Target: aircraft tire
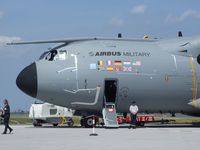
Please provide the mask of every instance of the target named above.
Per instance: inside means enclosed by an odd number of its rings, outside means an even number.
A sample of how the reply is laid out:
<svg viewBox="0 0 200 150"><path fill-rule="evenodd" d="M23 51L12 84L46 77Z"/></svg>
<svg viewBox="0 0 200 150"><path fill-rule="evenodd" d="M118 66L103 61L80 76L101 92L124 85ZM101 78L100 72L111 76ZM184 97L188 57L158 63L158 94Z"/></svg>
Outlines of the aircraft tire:
<svg viewBox="0 0 200 150"><path fill-rule="evenodd" d="M86 128L92 128L93 126L93 117L89 117L87 118L82 118L80 122L81 126L85 127ZM95 126L97 122L95 119Z"/></svg>
<svg viewBox="0 0 200 150"><path fill-rule="evenodd" d="M33 121L33 126L36 127L41 127L42 125L43 124L36 120Z"/></svg>
<svg viewBox="0 0 200 150"><path fill-rule="evenodd" d="M52 125L55 127L57 127L59 125L56 123Z"/></svg>
<svg viewBox="0 0 200 150"><path fill-rule="evenodd" d="M92 128L93 126L93 118L88 118L86 121L86 127L88 128Z"/></svg>

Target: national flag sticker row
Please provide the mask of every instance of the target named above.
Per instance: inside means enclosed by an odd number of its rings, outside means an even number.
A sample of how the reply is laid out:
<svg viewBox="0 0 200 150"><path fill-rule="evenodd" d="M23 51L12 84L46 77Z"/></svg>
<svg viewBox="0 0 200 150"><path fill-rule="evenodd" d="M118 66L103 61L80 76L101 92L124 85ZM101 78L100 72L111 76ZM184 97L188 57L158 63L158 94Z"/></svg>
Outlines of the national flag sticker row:
<svg viewBox="0 0 200 150"><path fill-rule="evenodd" d="M118 66L127 65L125 66L130 65L137 66L141 66L141 61L132 61L134 62L130 61L125 61L115 60L117 61L107 60L108 61L99 60L98 62L98 66L103 66L107 65L108 66L112 66L113 65Z"/></svg>
<svg viewBox="0 0 200 150"><path fill-rule="evenodd" d="M115 71L119 72L120 71L129 72L133 71L133 67L137 66L141 66L141 61L126 61L116 60L114 61L110 60L102 61L104 60L99 60L96 65L95 63L90 64L90 69L98 69L100 71L105 71L103 70L111 71Z"/></svg>

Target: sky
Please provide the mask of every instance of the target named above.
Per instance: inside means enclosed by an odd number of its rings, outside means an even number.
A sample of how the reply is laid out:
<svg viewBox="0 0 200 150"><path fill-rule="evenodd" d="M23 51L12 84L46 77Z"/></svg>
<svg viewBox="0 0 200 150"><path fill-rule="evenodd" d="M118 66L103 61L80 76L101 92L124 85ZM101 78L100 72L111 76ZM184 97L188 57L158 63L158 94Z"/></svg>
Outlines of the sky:
<svg viewBox="0 0 200 150"><path fill-rule="evenodd" d="M42 53L54 45L50 44L38 45L27 45L9 46L5 43L16 41L27 41L48 40L72 38L85 37L116 37L118 33L122 33L123 38L141 38L146 34L153 38L171 38L177 36L177 32L181 30L184 36L196 36L200 35L200 0L170 0L166 1L162 0L99 0L30 0L0 0L0 106L3 106L2 101L5 97L9 100L12 111L19 109L28 110L30 106L37 99L34 99L25 94L18 89L15 82L17 76L22 69L26 66L37 60Z"/></svg>

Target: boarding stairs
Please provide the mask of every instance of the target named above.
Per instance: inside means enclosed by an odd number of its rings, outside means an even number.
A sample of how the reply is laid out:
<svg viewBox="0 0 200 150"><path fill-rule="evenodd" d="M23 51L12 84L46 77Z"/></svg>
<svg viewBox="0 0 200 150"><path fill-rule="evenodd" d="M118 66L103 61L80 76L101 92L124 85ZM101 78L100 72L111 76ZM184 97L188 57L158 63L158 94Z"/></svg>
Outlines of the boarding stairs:
<svg viewBox="0 0 200 150"><path fill-rule="evenodd" d="M115 108L115 104L113 103L106 103L105 106L102 111L104 123L106 128L118 128L119 126L117 119L116 109Z"/></svg>

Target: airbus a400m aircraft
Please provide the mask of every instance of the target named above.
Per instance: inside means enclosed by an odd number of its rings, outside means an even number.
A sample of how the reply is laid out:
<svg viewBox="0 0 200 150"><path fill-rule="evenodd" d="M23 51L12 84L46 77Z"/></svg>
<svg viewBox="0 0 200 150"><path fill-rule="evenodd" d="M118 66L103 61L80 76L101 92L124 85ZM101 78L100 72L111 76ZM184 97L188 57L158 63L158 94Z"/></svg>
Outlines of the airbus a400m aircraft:
<svg viewBox="0 0 200 150"><path fill-rule="evenodd" d="M84 113L90 112L97 113L101 113L104 108L109 104L116 108L116 112L129 112L129 106L133 100L136 102L141 112L160 112L183 113L194 115L200 115L200 94L200 37L179 37L171 39L125 39L121 38L111 39L96 38L80 39L73 39L49 41L30 42L10 43L11 44L28 44L57 43L61 43L49 51L42 54L39 60L26 67L19 75L16 81L17 85L22 91L31 96L46 102L74 109Z"/></svg>

